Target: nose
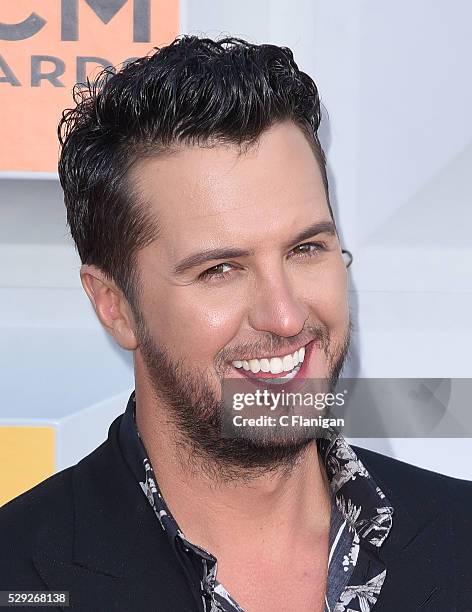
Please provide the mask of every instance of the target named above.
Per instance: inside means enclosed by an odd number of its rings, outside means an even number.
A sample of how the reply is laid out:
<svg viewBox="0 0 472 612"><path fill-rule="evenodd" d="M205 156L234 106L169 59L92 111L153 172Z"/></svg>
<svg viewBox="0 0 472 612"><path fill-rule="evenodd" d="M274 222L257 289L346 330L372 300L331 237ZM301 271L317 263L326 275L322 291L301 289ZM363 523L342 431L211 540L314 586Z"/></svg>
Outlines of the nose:
<svg viewBox="0 0 472 612"><path fill-rule="evenodd" d="M270 332L282 337L288 337L295 336L301 332L309 315L308 308L301 300L297 299L293 283L283 271L270 273L264 279L258 278L256 282L256 288L249 309L249 323L255 330Z"/></svg>

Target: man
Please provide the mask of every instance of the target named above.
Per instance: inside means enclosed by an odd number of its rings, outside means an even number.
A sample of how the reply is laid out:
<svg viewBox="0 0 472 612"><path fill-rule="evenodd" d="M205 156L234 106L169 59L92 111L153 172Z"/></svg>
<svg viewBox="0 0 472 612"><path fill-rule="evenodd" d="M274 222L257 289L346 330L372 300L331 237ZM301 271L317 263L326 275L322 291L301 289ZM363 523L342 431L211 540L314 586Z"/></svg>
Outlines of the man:
<svg viewBox="0 0 472 612"><path fill-rule="evenodd" d="M116 74L107 73L76 96L76 107L65 113L60 126L62 149L59 169L69 224L82 261L81 280L102 325L122 348L133 351L136 384L125 413L111 424L108 440L76 466L63 471L1 508L0 590L69 590L71 610L92 611L349 611L472 610L471 574L469 563L471 485L428 472L347 444L341 436L229 436L221 434L224 411L220 386L226 378L272 386L304 377L336 382L348 354L350 330L346 270L329 201L324 155L319 142L320 101L314 81L298 69L289 50L271 45L256 46L234 38L215 41L187 36L129 65Z"/></svg>

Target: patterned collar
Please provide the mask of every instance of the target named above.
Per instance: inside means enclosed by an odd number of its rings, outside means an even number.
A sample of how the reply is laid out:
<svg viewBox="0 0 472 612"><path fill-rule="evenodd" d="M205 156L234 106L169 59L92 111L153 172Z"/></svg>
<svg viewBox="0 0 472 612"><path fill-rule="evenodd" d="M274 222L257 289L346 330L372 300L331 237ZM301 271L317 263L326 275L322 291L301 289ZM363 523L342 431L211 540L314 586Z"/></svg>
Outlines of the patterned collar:
<svg viewBox="0 0 472 612"><path fill-rule="evenodd" d="M377 552L391 531L393 508L381 490L375 483L352 449L342 436L333 431L328 436L317 441L319 454L323 461L329 481L332 495L327 588L325 598L325 612L370 612L376 603L386 576L386 569ZM161 494L146 450L136 425L135 416L135 392L130 397L120 425L120 445L127 461L170 541L173 549L198 580L201 586L202 608L205 612L244 612L241 608L217 579L217 559L209 552L187 540L168 508Z"/></svg>

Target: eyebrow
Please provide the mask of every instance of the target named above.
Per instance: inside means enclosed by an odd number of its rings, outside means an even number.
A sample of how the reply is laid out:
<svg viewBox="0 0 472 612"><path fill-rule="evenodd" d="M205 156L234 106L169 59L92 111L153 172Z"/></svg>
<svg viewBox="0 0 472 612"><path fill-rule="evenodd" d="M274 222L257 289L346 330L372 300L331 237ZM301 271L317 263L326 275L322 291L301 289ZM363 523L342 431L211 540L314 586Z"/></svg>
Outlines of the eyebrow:
<svg viewBox="0 0 472 612"><path fill-rule="evenodd" d="M173 268L173 273L177 275L203 264L211 261L225 259L231 259L241 257L246 257L254 255L254 251L242 249L235 247L221 247L223 248L208 249L188 256L179 261ZM284 248L290 248L295 246L299 243L320 234L336 235L336 230L333 221L320 221L312 224L300 232L284 245Z"/></svg>

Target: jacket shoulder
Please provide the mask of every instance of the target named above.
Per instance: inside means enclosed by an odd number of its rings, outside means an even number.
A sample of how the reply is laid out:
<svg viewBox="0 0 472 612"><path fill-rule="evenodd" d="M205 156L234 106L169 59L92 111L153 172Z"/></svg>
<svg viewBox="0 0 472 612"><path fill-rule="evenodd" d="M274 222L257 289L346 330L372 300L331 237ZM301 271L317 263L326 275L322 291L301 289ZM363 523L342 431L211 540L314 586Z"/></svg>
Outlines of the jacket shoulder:
<svg viewBox="0 0 472 612"><path fill-rule="evenodd" d="M353 447L357 455L370 473L376 482L387 495L397 499L413 513L424 512L426 500L430 511L453 511L456 517L469 516L472 505L472 482L467 480L452 477L410 464L370 450L358 447Z"/></svg>
<svg viewBox="0 0 472 612"><path fill-rule="evenodd" d="M382 549L382 554L387 560L387 580L383 592L385 606L379 609L406 609L403 593L413 593L418 584L430 584L432 589L430 594L417 609L430 609L427 603L431 597L432 610L469 610L472 597L472 575L469 560L472 543L472 482L444 475L397 460L369 450L354 447L354 451L393 506L393 529ZM390 607L391 601L396 603Z"/></svg>
<svg viewBox="0 0 472 612"><path fill-rule="evenodd" d="M41 542L57 543L57 556L67 561L72 553L73 524L74 518L73 483L74 473L82 462L89 461L96 464L100 457L102 449L107 443L105 442L79 463L58 472L0 507L0 540L2 544L0 556L0 589L23 588L28 590L44 588L34 567L33 558Z"/></svg>

